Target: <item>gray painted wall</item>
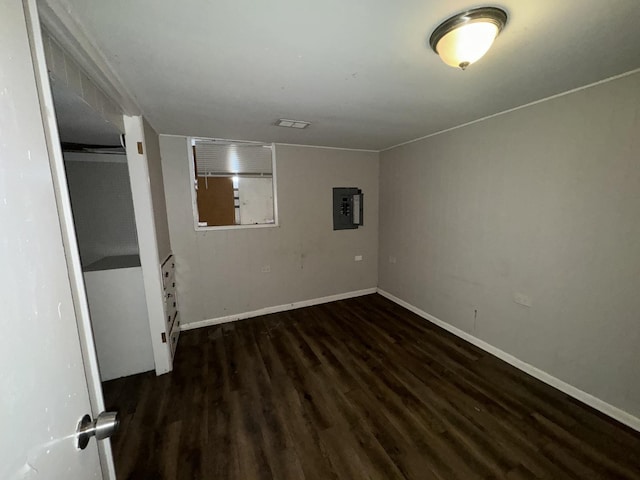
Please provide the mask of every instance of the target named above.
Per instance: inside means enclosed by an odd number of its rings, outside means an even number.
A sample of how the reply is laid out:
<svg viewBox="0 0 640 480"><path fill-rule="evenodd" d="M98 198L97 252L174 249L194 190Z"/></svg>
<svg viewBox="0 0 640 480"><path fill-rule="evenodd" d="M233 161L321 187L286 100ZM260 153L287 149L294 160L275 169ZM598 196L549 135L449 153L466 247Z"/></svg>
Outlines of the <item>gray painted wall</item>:
<svg viewBox="0 0 640 480"><path fill-rule="evenodd" d="M636 416L640 416L640 383L638 379L640 349L640 74L634 74L381 153L380 242L379 286L403 300L543 370ZM530 308L514 302L516 293L530 298Z"/></svg>
<svg viewBox="0 0 640 480"><path fill-rule="evenodd" d="M85 266L107 256L138 254L138 247L135 220L126 155L118 155L64 152L65 168L74 217L74 221L82 264Z"/></svg>
<svg viewBox="0 0 640 480"><path fill-rule="evenodd" d="M256 310L262 308L376 287L377 283L378 197L378 153L277 145L276 149L279 220L279 227L198 232L194 231L187 138L161 135L160 141L171 242L176 259L176 275L180 308L183 324ZM332 187L353 186L362 188L365 195L365 226L355 230L333 232L332 227ZM354 255L363 255L363 262L354 262ZM262 268L268 265L272 271L263 274Z"/></svg>
<svg viewBox="0 0 640 480"><path fill-rule="evenodd" d="M146 120L147 119L143 119L144 138L148 165L149 177L153 209L159 260L161 264L171 252L171 248L167 215L167 209L163 185L164 185L162 166L160 156L159 136Z"/></svg>

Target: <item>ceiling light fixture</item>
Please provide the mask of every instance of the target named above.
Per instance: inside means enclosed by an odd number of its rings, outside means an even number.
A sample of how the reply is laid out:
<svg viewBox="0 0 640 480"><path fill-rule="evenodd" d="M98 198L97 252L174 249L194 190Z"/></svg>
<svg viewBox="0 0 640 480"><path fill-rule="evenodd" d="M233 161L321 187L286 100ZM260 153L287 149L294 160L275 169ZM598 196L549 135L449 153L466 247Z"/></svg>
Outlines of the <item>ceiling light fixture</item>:
<svg viewBox="0 0 640 480"><path fill-rule="evenodd" d="M464 70L471 64L483 57L489 49L498 35L507 23L507 14L504 10L494 7L480 7L452 16L437 27L430 37L430 46L441 58L446 64Z"/></svg>
<svg viewBox="0 0 640 480"><path fill-rule="evenodd" d="M310 122L294 120L283 119L279 119L276 123L276 126L285 127L290 128L303 129L307 128L310 124Z"/></svg>

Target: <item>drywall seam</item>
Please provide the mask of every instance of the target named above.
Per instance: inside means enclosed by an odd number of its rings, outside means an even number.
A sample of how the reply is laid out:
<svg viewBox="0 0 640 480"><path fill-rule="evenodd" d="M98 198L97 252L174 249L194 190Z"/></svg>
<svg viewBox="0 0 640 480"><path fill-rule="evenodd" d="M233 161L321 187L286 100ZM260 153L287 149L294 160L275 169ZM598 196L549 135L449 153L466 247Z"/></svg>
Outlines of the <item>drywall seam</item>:
<svg viewBox="0 0 640 480"><path fill-rule="evenodd" d="M535 105L587 89L635 74L640 72L640 68L623 73L589 84L585 85L563 92L503 111L499 112L474 120L410 140L379 150L380 153L423 140L477 123Z"/></svg>
<svg viewBox="0 0 640 480"><path fill-rule="evenodd" d="M405 308L449 332L487 352L541 381L555 388L618 421L637 431L640 431L640 419L610 404L565 382L507 353L500 349L449 324L378 287L377 292L384 297Z"/></svg>
<svg viewBox="0 0 640 480"><path fill-rule="evenodd" d="M264 315L292 310L356 297L376 293L378 289L375 287L371 288L328 296L264 308L252 311L221 317L183 324L180 327L181 331L190 330L215 325L242 320Z"/></svg>

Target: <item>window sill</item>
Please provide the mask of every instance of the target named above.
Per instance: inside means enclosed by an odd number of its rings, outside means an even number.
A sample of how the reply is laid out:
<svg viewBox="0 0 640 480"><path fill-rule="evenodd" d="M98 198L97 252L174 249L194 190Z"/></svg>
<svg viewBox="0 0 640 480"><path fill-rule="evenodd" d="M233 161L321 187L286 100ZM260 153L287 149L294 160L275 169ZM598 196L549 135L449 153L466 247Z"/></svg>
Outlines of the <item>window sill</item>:
<svg viewBox="0 0 640 480"><path fill-rule="evenodd" d="M204 227L196 226L195 229L196 232L220 231L225 230L239 230L246 229L269 228L275 228L280 226L277 222L272 224L257 224L237 225L215 226L210 226Z"/></svg>

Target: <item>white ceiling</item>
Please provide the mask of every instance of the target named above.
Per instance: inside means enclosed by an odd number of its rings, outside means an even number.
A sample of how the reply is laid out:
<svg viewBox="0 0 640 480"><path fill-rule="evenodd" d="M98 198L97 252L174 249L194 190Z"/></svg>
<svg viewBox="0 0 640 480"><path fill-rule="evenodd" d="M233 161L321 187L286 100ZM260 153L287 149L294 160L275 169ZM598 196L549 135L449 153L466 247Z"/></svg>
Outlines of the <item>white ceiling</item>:
<svg viewBox="0 0 640 480"><path fill-rule="evenodd" d="M55 0L63 5L84 28L134 96L152 125L161 133L370 149L381 149L640 67L640 0L505 0L487 4L458 0L268 0L155 0L151 2L124 0ZM486 57L464 72L445 66L428 47L428 37L439 22L456 12L480 5L497 5L509 11L509 23ZM286 129L272 125L280 117L311 121L312 125L306 130Z"/></svg>

